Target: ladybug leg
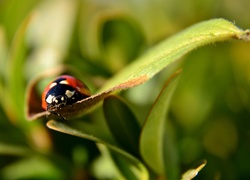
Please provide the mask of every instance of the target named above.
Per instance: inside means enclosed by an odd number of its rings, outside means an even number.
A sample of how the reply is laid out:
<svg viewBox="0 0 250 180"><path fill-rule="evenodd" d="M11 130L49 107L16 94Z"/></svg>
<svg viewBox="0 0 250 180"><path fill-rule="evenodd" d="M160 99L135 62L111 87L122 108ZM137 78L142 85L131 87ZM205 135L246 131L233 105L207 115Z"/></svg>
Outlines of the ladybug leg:
<svg viewBox="0 0 250 180"><path fill-rule="evenodd" d="M68 120L66 118L59 113L56 114L61 117L63 120Z"/></svg>
<svg viewBox="0 0 250 180"><path fill-rule="evenodd" d="M57 112L52 112L50 113L58 116L62 118L62 120L68 120L66 118L59 113Z"/></svg>
<svg viewBox="0 0 250 180"><path fill-rule="evenodd" d="M60 117L64 120L68 120L66 118L59 113L58 112L49 110L49 108L47 108L46 118L48 118L49 113L55 115L59 116Z"/></svg>

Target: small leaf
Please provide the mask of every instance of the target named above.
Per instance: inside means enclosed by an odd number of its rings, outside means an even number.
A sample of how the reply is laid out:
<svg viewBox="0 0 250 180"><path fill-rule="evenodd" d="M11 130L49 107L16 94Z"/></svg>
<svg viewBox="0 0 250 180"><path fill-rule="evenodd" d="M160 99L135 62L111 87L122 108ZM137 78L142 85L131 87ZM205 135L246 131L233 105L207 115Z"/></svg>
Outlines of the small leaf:
<svg viewBox="0 0 250 180"><path fill-rule="evenodd" d="M26 110L25 108L26 118L29 120L33 120L41 117L46 116L46 112L42 109L41 102L42 102L41 97L38 93L37 90L38 83L43 79L47 77L50 77L55 76L62 73L62 72L66 71L66 67L64 66L57 66L57 67L53 69L53 71L52 72L50 68L48 71L45 71L41 74L31 80L28 85L26 91Z"/></svg>
<svg viewBox="0 0 250 180"><path fill-rule="evenodd" d="M208 162L205 160L203 160L197 164L194 168L190 169L183 174L181 180L189 180L193 179L206 164Z"/></svg>
<svg viewBox="0 0 250 180"><path fill-rule="evenodd" d="M177 179L178 174L176 168L177 170L177 163L175 158L176 154L173 150L174 145L171 143L171 139L166 131L166 113L167 113L171 98L179 79L181 71L178 71L168 80L160 93L148 115L147 119L145 123L141 134L140 147L140 151L143 158L148 165L148 166L152 168L156 173L161 174L167 173L167 179Z"/></svg>
<svg viewBox="0 0 250 180"><path fill-rule="evenodd" d="M88 139L97 143L99 143L103 144L109 148L125 158L128 162L132 163L137 170L137 172L141 172L139 174L135 174L138 178L139 180L140 178L141 177L145 177L142 179L148 179L148 174L147 170L143 164L136 158L128 153L115 146L108 143L90 134L88 134L84 132L81 130L70 127L71 126L65 123L53 120L51 120L47 122L47 126L51 129L64 133L68 134L82 138Z"/></svg>
<svg viewBox="0 0 250 180"><path fill-rule="evenodd" d="M101 93L98 93L89 97L79 101L71 105L65 106L61 108L55 108L56 112L67 119L69 119L73 117L79 116L89 111L90 110L113 92L118 90L121 89L126 89L131 86L132 87L136 85L134 84L140 84L143 79L134 79L133 81L122 84L109 90L105 91ZM27 89L27 96L26 103L27 101L26 115L27 119L31 121L39 118L43 118L44 117L61 119L61 117L57 116L54 114L46 111L42 109L41 104L41 99L38 95L36 89L36 87L38 83L42 78L50 76L55 74L61 72L65 71L65 67L58 67L52 72L46 72L42 74L29 84L28 88Z"/></svg>
<svg viewBox="0 0 250 180"><path fill-rule="evenodd" d="M139 156L139 152L138 148L140 132L140 127L138 122L135 116L131 110L129 108L122 100L115 96L108 96L108 97L104 99L103 107L105 118L109 127L110 130L118 144L127 151L134 155L138 157Z"/></svg>

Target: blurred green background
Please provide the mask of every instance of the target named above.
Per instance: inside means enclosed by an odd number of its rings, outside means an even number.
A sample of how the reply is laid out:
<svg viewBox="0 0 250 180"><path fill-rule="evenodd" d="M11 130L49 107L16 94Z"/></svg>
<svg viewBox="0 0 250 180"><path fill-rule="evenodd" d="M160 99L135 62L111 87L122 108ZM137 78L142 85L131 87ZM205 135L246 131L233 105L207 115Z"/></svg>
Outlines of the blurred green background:
<svg viewBox="0 0 250 180"><path fill-rule="evenodd" d="M197 22L214 18L224 18L234 22L238 26L245 29L250 27L250 1L246 0L235 1L231 0L206 0L202 1L180 0L175 1L167 0L130 0L126 1L76 0L38 0L28 1L0 0L0 7L0 144L0 179L114 179L120 177L114 165L100 155L100 151L93 142L50 130L45 125L45 121L40 120L28 122L25 117L25 106L26 89L29 82L42 73L66 65L95 92L112 76L148 49L164 39ZM128 90L120 94L129 104L141 124L167 78L178 67L184 68L182 77L172 100L169 114L171 123L174 130L182 173L200 159L207 159L208 163L196 179L250 179L250 52L250 44L243 42L230 42L207 46L199 49L187 55L177 64L172 65L145 84ZM83 119L90 123L97 123L96 130L105 139L109 139L110 135L104 124L97 124L104 118L101 108L87 115ZM44 85L37 91L42 92Z"/></svg>

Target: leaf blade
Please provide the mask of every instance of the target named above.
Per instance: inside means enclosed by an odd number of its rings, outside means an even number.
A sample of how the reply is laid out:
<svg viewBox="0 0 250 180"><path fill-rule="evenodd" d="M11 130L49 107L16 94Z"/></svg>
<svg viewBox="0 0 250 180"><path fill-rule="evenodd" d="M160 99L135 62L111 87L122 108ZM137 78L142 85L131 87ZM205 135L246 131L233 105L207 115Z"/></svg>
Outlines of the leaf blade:
<svg viewBox="0 0 250 180"><path fill-rule="evenodd" d="M102 101L109 93L113 93L117 91L124 90L144 83L150 79L156 74L172 63L176 62L179 58L183 56L189 52L202 46L221 41L237 39L241 40L250 41L250 31L248 30L243 31L237 27L232 23L226 20L222 19L214 19L202 22L201 22L192 26L173 36L172 37L162 41L159 45L157 45L138 59L134 61L108 81L106 83L96 94L71 106L78 110L73 113L67 113L64 115L64 112L68 111L66 106L62 108L60 113L67 118L67 115L71 116L86 113L86 110L92 109L98 105L100 101ZM32 116L28 114L27 116L29 120L37 119L37 118L46 116L46 112L44 111L39 113L35 112L31 112Z"/></svg>
<svg viewBox="0 0 250 180"><path fill-rule="evenodd" d="M169 140L165 133L166 128L164 127L166 118L165 118L168 108L172 94L179 80L181 71L177 71L167 82L157 98L147 118L145 123L141 134L140 145L140 151L142 156L144 160L153 170L159 174L164 174L165 170L165 159L166 159L164 151L166 149L168 154L170 149L167 149L164 141ZM170 146L174 146L168 143L167 148Z"/></svg>
<svg viewBox="0 0 250 180"><path fill-rule="evenodd" d="M104 113L106 121L113 136L116 140L118 144L129 152L138 157L139 155L138 145L140 133L140 127L135 116L129 107L119 98L111 95L104 99L103 106Z"/></svg>
<svg viewBox="0 0 250 180"><path fill-rule="evenodd" d="M122 83L123 84L128 84L135 79L143 78L143 81L137 81L138 84L134 83L133 86L138 85L145 82L151 78L157 73L170 64L177 61L181 57L193 50L199 47L209 44L222 41L236 39L250 41L250 35L249 30L244 31L235 26L234 24L226 20L222 19L213 19L198 23L163 41L159 44L154 47L132 63L111 79L100 90L100 92L104 91L113 87L118 86ZM132 86L130 86L123 88L126 89Z"/></svg>
<svg viewBox="0 0 250 180"><path fill-rule="evenodd" d="M207 163L207 161L205 160L200 161L195 167L194 167L188 170L182 175L181 180L190 180L197 176L200 171L204 168Z"/></svg>
<svg viewBox="0 0 250 180"><path fill-rule="evenodd" d="M106 146L110 149L119 154L125 159L133 164L141 174L136 174L136 176L141 177L145 180L149 179L148 178L148 172L145 166L136 158L125 151L119 148L100 139L90 134L83 132L83 131L69 125L69 124L53 120L49 120L46 125L51 129L67 134L90 140L95 142L98 143L104 144Z"/></svg>

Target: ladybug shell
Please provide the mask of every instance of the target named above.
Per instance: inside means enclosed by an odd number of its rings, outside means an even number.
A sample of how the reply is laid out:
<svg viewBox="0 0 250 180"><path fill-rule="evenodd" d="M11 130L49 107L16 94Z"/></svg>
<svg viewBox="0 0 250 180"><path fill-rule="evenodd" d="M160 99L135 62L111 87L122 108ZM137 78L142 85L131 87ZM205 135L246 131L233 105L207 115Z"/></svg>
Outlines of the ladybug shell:
<svg viewBox="0 0 250 180"><path fill-rule="evenodd" d="M62 75L53 80L51 83L49 83L43 92L42 97L42 108L46 110L48 110L52 107L61 107L65 105L70 105L78 101L88 97L91 96L91 93L87 86L81 81L78 79L72 76L66 75Z"/></svg>

